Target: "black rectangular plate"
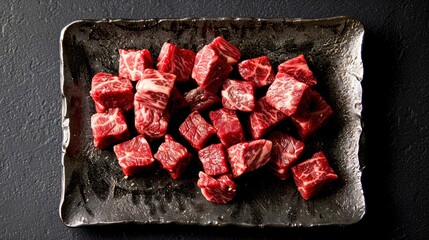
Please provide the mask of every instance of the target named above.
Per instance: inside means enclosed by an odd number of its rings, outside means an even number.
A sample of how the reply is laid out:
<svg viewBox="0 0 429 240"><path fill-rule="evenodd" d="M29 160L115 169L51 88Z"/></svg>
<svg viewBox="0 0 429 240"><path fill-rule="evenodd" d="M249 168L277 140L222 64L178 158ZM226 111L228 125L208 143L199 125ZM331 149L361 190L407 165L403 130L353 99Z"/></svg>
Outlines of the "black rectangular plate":
<svg viewBox="0 0 429 240"><path fill-rule="evenodd" d="M63 29L61 39L61 69L63 141L62 146L63 184L60 209L60 217L66 226L76 226L118 223L171 223L209 225L284 226L346 225L359 221L365 213L365 205L361 181L361 165L359 155L361 132L361 104L363 67L361 57L361 49L364 30L362 24L357 20L345 17L337 17L325 19L279 19L229 18L201 19L95 20L75 21ZM172 180L160 167L125 180L112 150L101 151L93 148L90 118L95 111L89 94L92 76L99 71L116 73L118 69L118 48L149 48L155 60L163 43L167 41L196 51L220 34L242 51L242 60L268 54L274 67L284 61L301 53L306 55L309 65L318 80L317 89L336 112L322 129L306 144L307 155L321 149L326 153L332 166L341 180L312 200L306 202L301 198L292 180L281 181L270 175L265 168L238 179L237 197L229 204L221 205L206 201L196 185L198 164L194 164L181 180Z"/></svg>

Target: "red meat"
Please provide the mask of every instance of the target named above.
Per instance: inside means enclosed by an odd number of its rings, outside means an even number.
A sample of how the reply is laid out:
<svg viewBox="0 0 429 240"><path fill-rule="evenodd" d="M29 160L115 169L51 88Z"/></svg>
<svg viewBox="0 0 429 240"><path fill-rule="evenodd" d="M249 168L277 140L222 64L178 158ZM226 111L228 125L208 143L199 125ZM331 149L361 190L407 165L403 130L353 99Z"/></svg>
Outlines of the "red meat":
<svg viewBox="0 0 429 240"><path fill-rule="evenodd" d="M94 141L94 148L104 149L114 144L128 139L130 135L126 122L125 118L121 109L117 108L111 108L105 113L97 113L91 116L91 125Z"/></svg>
<svg viewBox="0 0 429 240"><path fill-rule="evenodd" d="M268 89L266 96L266 100L268 104L280 111L284 113L285 115L290 116L295 113L297 109L302 97L306 94L307 89L309 89L309 86L303 83L298 81L293 77L289 75L281 73L278 73L275 80Z"/></svg>
<svg viewBox="0 0 429 240"><path fill-rule="evenodd" d="M165 137L165 141L159 147L157 153L155 153L154 158L159 161L164 169L168 171L173 179L179 178L189 164L191 157L191 155L184 146L174 140L168 133Z"/></svg>
<svg viewBox="0 0 429 240"><path fill-rule="evenodd" d="M208 175L203 172L199 172L199 178L196 185L200 188L203 195L208 201L221 204L225 204L231 201L234 197L236 193L236 185L231 178L229 174L224 175L214 178Z"/></svg>
<svg viewBox="0 0 429 240"><path fill-rule="evenodd" d="M338 178L333 169L329 165L328 161L326 157L322 151L313 154L312 158L292 167L292 174L295 182L302 197L307 200L315 196L319 191Z"/></svg>
<svg viewBox="0 0 429 240"><path fill-rule="evenodd" d="M205 173L211 176L219 175L224 174L229 172L228 167L226 154L224 149L223 148L222 144L218 143L220 144L213 144L202 149L198 151L199 158L202 164Z"/></svg>
<svg viewBox="0 0 429 240"><path fill-rule="evenodd" d="M135 101L139 102L148 108L160 111L161 113L165 109L169 99L172 90L174 85L175 79L176 78L174 74L165 73L152 69L146 69L143 74L142 79L137 83L136 88Z"/></svg>
<svg viewBox="0 0 429 240"><path fill-rule="evenodd" d="M259 139L275 126L287 117L285 114L269 105L266 100L266 97L263 97L256 102L254 110L249 117L249 123L248 121L250 131L253 139Z"/></svg>
<svg viewBox="0 0 429 240"><path fill-rule="evenodd" d="M221 86L223 82L227 77L232 70L232 68L227 62L225 58L210 47L209 46L205 46L198 52L195 59L195 64L192 73L192 77L197 83L200 87L204 88L215 85Z"/></svg>
<svg viewBox="0 0 429 240"><path fill-rule="evenodd" d="M220 101L219 97L209 91L206 90L200 87L197 87L184 94L184 97L187 103L189 104L192 111L203 111L208 109L214 105L218 103L220 103Z"/></svg>
<svg viewBox="0 0 429 240"><path fill-rule="evenodd" d="M190 77L194 64L196 54L191 50L183 49L171 43L165 42L161 50L158 58L157 69L162 72L171 73L177 76L176 81L183 82L187 81Z"/></svg>
<svg viewBox="0 0 429 240"><path fill-rule="evenodd" d="M130 110L133 106L134 93L133 92L133 87L131 83L128 79L117 76L111 74L100 72L95 75L92 79L92 83L91 88L90 95L95 102L96 110L98 113L104 112L109 108L120 108L126 111Z"/></svg>
<svg viewBox="0 0 429 240"><path fill-rule="evenodd" d="M273 145L272 147L271 160L269 164L274 173L279 179L284 180L288 178L290 174L290 170L291 166L295 164L304 150L304 143L288 135L278 131L272 133L268 136L268 140L272 141Z"/></svg>
<svg viewBox="0 0 429 240"><path fill-rule="evenodd" d="M201 150L212 135L216 133L215 129L208 123L207 123L197 111L193 111L185 120L181 125L179 129L180 134L197 150Z"/></svg>
<svg viewBox="0 0 429 240"><path fill-rule="evenodd" d="M316 91L310 91L310 94L302 101L301 102L296 113L291 116L291 119L297 129L301 139L305 141L318 129L322 126L333 113L333 111L329 105L325 101L321 95Z"/></svg>
<svg viewBox="0 0 429 240"><path fill-rule="evenodd" d="M141 79L143 74L143 71L148 68L152 68L153 62L151 55L149 51L145 49L131 50L119 49L120 58L119 61L119 76L126 78L132 81L137 81Z"/></svg>
<svg viewBox="0 0 429 240"><path fill-rule="evenodd" d="M239 60L241 56L240 50L236 47L224 39L224 38L220 36L216 38L208 45L215 50L226 59L228 64L232 65L236 64Z"/></svg>
<svg viewBox="0 0 429 240"><path fill-rule="evenodd" d="M240 122L235 111L223 108L209 113L209 116L212 122L218 136L221 142L225 147L229 147L235 144L245 141L243 130Z"/></svg>
<svg viewBox="0 0 429 240"><path fill-rule="evenodd" d="M228 154L228 158L234 177L236 178L247 172L249 172L259 168L265 165L270 161L270 157L272 146L272 141L263 139L247 142L239 143L228 148L227 150Z"/></svg>
<svg viewBox="0 0 429 240"><path fill-rule="evenodd" d="M305 56L302 54L296 57L291 59L284 62L278 66L278 72L287 74L295 78L295 79L308 85L311 87L317 84L317 81L312 72L309 68L306 61Z"/></svg>
<svg viewBox="0 0 429 240"><path fill-rule="evenodd" d="M118 159L119 164L123 172L127 176L131 176L135 174L141 170L148 167L152 165L154 161L150 147L143 135L139 135L128 141L115 145L113 149Z"/></svg>
<svg viewBox="0 0 429 240"><path fill-rule="evenodd" d="M237 110L247 112L253 111L255 104L254 92L255 90L254 83L249 82L227 79L223 85L223 89L221 93L222 97L222 103L225 108L233 110Z"/></svg>
<svg viewBox="0 0 429 240"><path fill-rule="evenodd" d="M136 129L140 134L144 134L151 138L159 138L165 135L167 131L170 114L167 107L163 112L157 110L151 109L147 107L142 103L138 101L135 101L134 115L135 119L135 125Z"/></svg>
<svg viewBox="0 0 429 240"><path fill-rule="evenodd" d="M270 59L266 56L261 56L261 57L245 60L238 64L238 70L243 79L254 83L256 87L260 87L268 85L274 82L274 72L270 63Z"/></svg>

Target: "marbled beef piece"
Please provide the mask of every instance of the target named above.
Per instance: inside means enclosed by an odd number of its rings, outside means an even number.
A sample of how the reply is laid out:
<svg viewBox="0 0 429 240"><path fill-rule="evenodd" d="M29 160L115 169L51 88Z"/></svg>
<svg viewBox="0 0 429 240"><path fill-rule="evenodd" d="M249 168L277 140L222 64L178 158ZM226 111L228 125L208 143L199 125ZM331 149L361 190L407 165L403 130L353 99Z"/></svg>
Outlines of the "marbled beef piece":
<svg viewBox="0 0 429 240"><path fill-rule="evenodd" d="M278 66L278 72L287 74L295 78L295 79L308 85L311 87L317 84L317 81L313 74L313 73L309 68L306 61L305 56L302 54L294 58L288 60L284 62Z"/></svg>
<svg viewBox="0 0 429 240"><path fill-rule="evenodd" d="M143 74L144 70L148 68L152 68L153 62L150 52L146 49L132 49L128 50L124 49L119 49L119 53L120 57L119 62L119 76L126 78L132 81L137 81L141 79Z"/></svg>
<svg viewBox="0 0 429 240"><path fill-rule="evenodd" d="M301 155L304 149L304 143L296 139L291 136L278 131L276 131L269 134L267 138L269 140L273 143L271 155L271 159L269 165L275 174L279 179L284 180L288 178L290 174L291 168L297 161Z"/></svg>
<svg viewBox="0 0 429 240"><path fill-rule="evenodd" d="M325 123L333 113L332 109L326 102L323 98L317 91L311 90L310 92L301 102L296 113L291 116L292 121L296 127L301 139L305 141Z"/></svg>
<svg viewBox="0 0 429 240"><path fill-rule="evenodd" d="M132 139L121 143L114 146L114 151L118 160L118 162L123 172L127 176L131 176L144 169L154 164L154 159L150 147L143 135L138 135Z"/></svg>
<svg viewBox="0 0 429 240"><path fill-rule="evenodd" d="M198 155L203 167L204 171L207 175L214 176L224 174L229 172L229 169L227 161L227 157L224 149L222 144L218 143L220 144L213 144L206 147L198 151Z"/></svg>
<svg viewBox="0 0 429 240"><path fill-rule="evenodd" d="M185 120L181 125L179 129L180 134L197 150L201 150L212 135L216 134L216 130L208 123L204 119L197 111L193 111Z"/></svg>
<svg viewBox="0 0 429 240"><path fill-rule="evenodd" d="M101 113L106 111L110 108L118 108L122 109L126 111L130 110L133 106L134 93L133 92L133 87L131 83L128 79L113 75L108 73L98 72L92 79L90 95L94 101L96 108L96 112Z"/></svg>
<svg viewBox="0 0 429 240"><path fill-rule="evenodd" d="M256 102L254 110L250 115L249 118L248 126L252 135L253 139L258 139L265 135L269 131L279 123L287 117L287 116L280 111L269 105L266 100L266 97L263 97Z"/></svg>
<svg viewBox="0 0 429 240"><path fill-rule="evenodd" d="M157 153L154 154L154 158L159 161L164 169L168 171L173 179L179 178L189 164L191 157L191 155L186 148L179 143L174 140L168 133L165 137L165 142L160 145L158 149Z"/></svg>
<svg viewBox="0 0 429 240"><path fill-rule="evenodd" d="M174 74L165 73L152 69L146 69L143 74L142 79L137 83L136 88L135 101L137 101L144 105L148 108L156 110L163 112L166 107L170 97L174 84L176 77Z"/></svg>
<svg viewBox="0 0 429 240"><path fill-rule="evenodd" d="M94 147L100 149L104 149L116 143L127 140L130 135L126 121L123 113L121 109L117 108L109 108L107 112L103 113L97 113L91 116L91 125L94 141Z"/></svg>
<svg viewBox="0 0 429 240"><path fill-rule="evenodd" d="M223 145L227 148L235 144L245 141L243 129L237 115L235 111L223 108L215 111L210 112L209 115L215 129L216 129L216 133L220 140Z"/></svg>
<svg viewBox="0 0 429 240"><path fill-rule="evenodd" d="M250 82L254 83L256 87L262 87L273 83L274 79L274 72L271 65L270 60L267 56L263 56L254 58L242 61L238 65L238 70L243 79Z"/></svg>
<svg viewBox="0 0 429 240"><path fill-rule="evenodd" d="M321 151L314 154L311 158L292 167L292 174L295 182L302 197L307 200L313 197L324 188L332 182L338 179L338 177L330 166L328 161L324 153Z"/></svg>
<svg viewBox="0 0 429 240"><path fill-rule="evenodd" d="M233 175L236 178L240 176L245 173L252 171L261 167L268 163L270 160L271 151L272 147L272 141L263 139L247 142L239 143L228 148L227 150L228 154L228 158Z"/></svg>
<svg viewBox="0 0 429 240"><path fill-rule="evenodd" d="M176 75L176 81L180 82L184 82L189 80L194 64L196 54L192 50L184 49L179 47L174 44L165 42L161 49L158 59L157 68L159 71L169 73Z"/></svg>
<svg viewBox="0 0 429 240"><path fill-rule="evenodd" d="M208 88L213 89L213 86L221 86L223 82L228 76L231 71L232 71L232 67L228 64L224 56L218 54L215 50L210 47L206 45L196 54L195 62L192 73L192 77L197 83L201 88Z"/></svg>
<svg viewBox="0 0 429 240"><path fill-rule="evenodd" d="M199 178L196 185L200 188L203 195L208 201L220 204L225 204L231 201L234 197L236 193L236 185L229 174L225 174L215 178L208 175L203 172L199 172Z"/></svg>
<svg viewBox="0 0 429 240"><path fill-rule="evenodd" d="M140 101L135 101L134 113L135 125L136 130L141 134L143 134L150 138L160 138L166 134L170 117L169 109L167 107L163 112L149 108Z"/></svg>
<svg viewBox="0 0 429 240"><path fill-rule="evenodd" d="M251 82L240 81L238 80L227 79L223 85L223 89L221 93L222 97L222 104L225 108L233 110L237 110L245 112L249 112L253 111L255 104L255 99L254 95L255 89L254 84Z"/></svg>
<svg viewBox="0 0 429 240"><path fill-rule="evenodd" d="M270 86L267 91L266 96L266 100L268 104L285 114L286 116L290 116L295 113L302 98L308 92L309 86L306 84L296 80L295 78L289 75L282 73L277 73L275 80Z"/></svg>
<svg viewBox="0 0 429 240"><path fill-rule="evenodd" d="M241 53L239 49L224 39L224 38L220 36L216 38L209 44L211 48L218 52L218 54L223 56L226 60L229 65L233 65L237 63L241 57Z"/></svg>
<svg viewBox="0 0 429 240"><path fill-rule="evenodd" d="M208 109L214 105L221 102L218 96L203 88L199 87L197 87L184 94L184 97L186 101L189 105L192 111L204 111Z"/></svg>

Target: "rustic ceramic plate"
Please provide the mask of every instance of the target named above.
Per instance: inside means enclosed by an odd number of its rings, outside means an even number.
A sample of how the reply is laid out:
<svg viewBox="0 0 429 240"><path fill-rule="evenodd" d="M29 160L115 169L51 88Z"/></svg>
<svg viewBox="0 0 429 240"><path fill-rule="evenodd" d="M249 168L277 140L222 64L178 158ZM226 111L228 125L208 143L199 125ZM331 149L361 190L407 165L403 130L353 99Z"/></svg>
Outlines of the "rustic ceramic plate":
<svg viewBox="0 0 429 240"><path fill-rule="evenodd" d="M354 223L361 219L365 212L365 206L361 180L361 160L359 154L362 129L361 122L361 83L363 72L361 49L364 29L359 21L346 17L307 20L299 19L254 19L244 18L118 20L86 20L73 22L61 32L61 72L63 141L62 145L63 185L60 209L60 216L65 225L72 226L119 223L170 223L212 225L223 225L232 224L254 226L289 226L342 225ZM301 53L305 53L309 64L319 82L317 88L334 110L335 114L329 121L307 144L307 155L318 150L324 150L341 180L312 200L304 201L300 196L292 180L280 181L270 175L266 169L262 169L239 179L237 196L230 204L220 205L207 202L196 185L197 173L200 167L195 159L181 180L173 180L158 167L129 179L124 179L112 150L99 151L93 148L90 124L90 116L95 112L93 103L89 95L92 75L100 71L116 73L118 69L118 48L145 48L150 50L155 60L164 41L168 41L196 51L218 35L222 35L242 51L242 59L268 55L275 67L282 62ZM172 124L179 124L172 118Z"/></svg>

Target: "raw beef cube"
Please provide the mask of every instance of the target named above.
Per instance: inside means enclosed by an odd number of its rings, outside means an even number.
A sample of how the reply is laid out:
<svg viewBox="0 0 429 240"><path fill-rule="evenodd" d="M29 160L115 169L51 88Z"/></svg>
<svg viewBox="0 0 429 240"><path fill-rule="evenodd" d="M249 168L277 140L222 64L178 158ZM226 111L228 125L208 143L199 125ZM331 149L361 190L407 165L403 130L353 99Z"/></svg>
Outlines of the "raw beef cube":
<svg viewBox="0 0 429 240"><path fill-rule="evenodd" d="M135 116L135 126L137 131L141 134L143 134L151 138L159 138L165 135L168 127L168 123L170 116L168 108L161 112L161 111L148 108L143 104L135 100L135 106L134 110Z"/></svg>
<svg viewBox="0 0 429 240"><path fill-rule="evenodd" d="M203 149L198 151L199 158L202 164L205 173L211 176L213 176L228 173L228 167L226 154L224 149L223 148L222 144L218 143L220 144L213 144L204 148Z"/></svg>
<svg viewBox="0 0 429 240"><path fill-rule="evenodd" d="M175 78L176 78L174 74L165 73L152 69L146 69L143 74L142 79L137 83L136 88L135 100L143 104L148 108L160 111L161 113L165 109L169 99L172 90L174 86Z"/></svg>
<svg viewBox="0 0 429 240"><path fill-rule="evenodd" d="M219 97L212 93L200 87L196 87L198 88L193 89L186 93L185 93L184 97L188 104L189 104L192 111L203 111L218 103L220 103L220 101Z"/></svg>
<svg viewBox="0 0 429 240"><path fill-rule="evenodd" d="M227 79L223 85L223 89L221 93L222 97L222 103L224 107L233 110L237 110L246 112L250 112L254 109L255 103L254 94L255 88L253 83L249 82L234 80Z"/></svg>
<svg viewBox="0 0 429 240"><path fill-rule="evenodd" d="M153 62L151 55L149 51L145 49L131 50L119 49L120 58L119 61L119 76L126 78L132 81L137 81L141 79L143 74L144 70L148 68L152 68Z"/></svg>
<svg viewBox="0 0 429 240"><path fill-rule="evenodd" d="M94 148L104 149L114 144L128 139L130 135L126 122L125 118L121 109L117 108L109 108L106 113L97 113L91 116L91 125L94 141Z"/></svg>
<svg viewBox="0 0 429 240"><path fill-rule="evenodd" d="M298 81L293 77L286 74L278 73L275 80L268 89L266 95L266 100L271 106L284 113L285 115L290 116L295 113L302 98L306 93L310 86Z"/></svg>
<svg viewBox="0 0 429 240"><path fill-rule="evenodd" d="M227 62L225 58L210 47L209 46L205 46L197 53L192 73L192 77L197 83L200 87L205 88L211 85L215 84L221 86L223 82L227 77L232 70L232 68Z"/></svg>
<svg viewBox="0 0 429 240"><path fill-rule="evenodd" d="M272 133L268 136L268 140L272 141L273 145L272 147L271 160L269 164L272 169L274 173L279 179L284 180L288 178L290 174L290 169L292 165L294 165L300 156L304 149L304 143L288 135L278 131Z"/></svg>
<svg viewBox="0 0 429 240"><path fill-rule="evenodd" d="M179 178L189 164L191 157L191 155L186 148L179 143L174 140L168 133L165 137L165 141L159 147L157 153L155 153L154 158L159 161L164 169L168 171L173 179Z"/></svg>
<svg viewBox="0 0 429 240"><path fill-rule="evenodd" d="M304 141L318 129L322 126L333 113L333 111L329 105L325 101L321 95L316 91L311 90L309 95L303 100L298 108L297 112L290 117L292 121L296 127L301 138Z"/></svg>
<svg viewBox="0 0 429 240"><path fill-rule="evenodd" d="M238 70L243 79L254 83L256 87L260 87L268 85L274 82L274 72L270 63L270 59L266 56L261 56L261 57L245 60L238 64Z"/></svg>
<svg viewBox="0 0 429 240"><path fill-rule="evenodd" d="M171 43L165 42L161 50L158 58L157 69L162 72L171 73L177 76L176 81L183 82L187 81L190 77L194 64L196 54L191 50L183 49Z"/></svg>
<svg viewBox="0 0 429 240"><path fill-rule="evenodd" d="M302 197L307 200L313 197L322 189L327 185L338 178L338 177L330 166L326 157L322 151L321 151L314 154L311 159L309 159L292 167L292 174L295 182Z"/></svg>
<svg viewBox="0 0 429 240"><path fill-rule="evenodd" d="M120 166L123 172L127 176L131 176L135 174L145 168L152 165L154 161L150 147L144 136L140 135L130 140L121 143L114 146L114 151L118 160Z"/></svg>
<svg viewBox="0 0 429 240"><path fill-rule="evenodd" d="M197 111L193 111L185 120L181 125L179 129L180 134L197 150L201 150L212 135L216 133L215 129L211 125L205 121L201 115Z"/></svg>
<svg viewBox="0 0 429 240"><path fill-rule="evenodd" d="M228 64L232 65L236 64L239 60L241 56L239 49L224 39L224 38L220 36L216 38L208 45L213 49L216 50L219 54L226 58Z"/></svg>
<svg viewBox="0 0 429 240"><path fill-rule="evenodd" d="M221 204L225 204L231 201L234 197L236 193L236 185L231 178L229 174L222 175L216 178L212 177L208 175L203 172L199 172L199 178L196 185L200 188L203 195L208 201Z"/></svg>
<svg viewBox="0 0 429 240"><path fill-rule="evenodd" d="M285 114L269 105L266 100L266 97L263 97L256 102L254 110L250 115L248 125L253 139L259 139L275 126L287 117Z"/></svg>
<svg viewBox="0 0 429 240"><path fill-rule="evenodd" d="M117 76L111 74L100 72L95 75L92 79L92 83L91 88L90 95L94 100L97 112L105 112L109 108L120 108L126 111L130 110L133 106L134 93L133 92L133 87L131 83L128 79Z"/></svg>
<svg viewBox="0 0 429 240"><path fill-rule="evenodd" d="M235 144L245 141L243 130L240 122L235 111L223 108L209 113L209 116L212 122L218 136L222 144L227 148Z"/></svg>
<svg viewBox="0 0 429 240"><path fill-rule="evenodd" d="M227 150L228 154L228 158L234 177L236 178L247 172L252 171L261 167L268 163L270 160L271 151L272 147L272 141L263 139L247 142L239 143L228 148Z"/></svg>
<svg viewBox="0 0 429 240"><path fill-rule="evenodd" d="M278 66L278 72L287 74L295 78L295 79L308 85L311 87L317 84L317 81L312 72L309 68L307 64L306 60L303 54L300 55L284 62Z"/></svg>
<svg viewBox="0 0 429 240"><path fill-rule="evenodd" d="M170 102L171 104L170 109L171 113L176 113L188 107L189 105L187 101L176 87L174 87L171 93L171 97Z"/></svg>

